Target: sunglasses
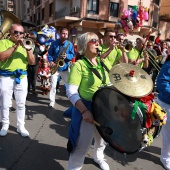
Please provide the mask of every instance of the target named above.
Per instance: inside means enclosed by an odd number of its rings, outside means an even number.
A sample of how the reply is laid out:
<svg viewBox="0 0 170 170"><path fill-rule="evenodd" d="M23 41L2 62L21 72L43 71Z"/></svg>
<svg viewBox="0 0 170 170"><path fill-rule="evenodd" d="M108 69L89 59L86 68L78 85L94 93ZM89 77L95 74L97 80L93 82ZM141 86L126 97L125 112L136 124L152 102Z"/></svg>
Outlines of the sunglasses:
<svg viewBox="0 0 170 170"><path fill-rule="evenodd" d="M116 40L117 36L110 35L106 35L109 36L111 38L115 38Z"/></svg>
<svg viewBox="0 0 170 170"><path fill-rule="evenodd" d="M14 30L14 34L20 34L21 35L25 33L23 32L21 32Z"/></svg>
<svg viewBox="0 0 170 170"><path fill-rule="evenodd" d="M88 42L90 43L95 44L100 41L97 39L92 39Z"/></svg>

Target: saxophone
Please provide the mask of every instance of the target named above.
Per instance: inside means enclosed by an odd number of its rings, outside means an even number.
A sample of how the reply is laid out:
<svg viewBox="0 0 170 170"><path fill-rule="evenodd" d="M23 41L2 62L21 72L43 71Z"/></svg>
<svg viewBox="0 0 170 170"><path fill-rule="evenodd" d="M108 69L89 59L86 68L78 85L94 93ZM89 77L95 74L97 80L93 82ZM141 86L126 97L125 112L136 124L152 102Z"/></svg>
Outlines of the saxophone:
<svg viewBox="0 0 170 170"><path fill-rule="evenodd" d="M70 42L69 42L66 47L62 49L62 50L59 54L59 56L56 60L55 62L54 60L55 66L51 67L51 73L52 75L55 74L59 67L64 67L65 63L64 58L61 56L64 55L70 44Z"/></svg>

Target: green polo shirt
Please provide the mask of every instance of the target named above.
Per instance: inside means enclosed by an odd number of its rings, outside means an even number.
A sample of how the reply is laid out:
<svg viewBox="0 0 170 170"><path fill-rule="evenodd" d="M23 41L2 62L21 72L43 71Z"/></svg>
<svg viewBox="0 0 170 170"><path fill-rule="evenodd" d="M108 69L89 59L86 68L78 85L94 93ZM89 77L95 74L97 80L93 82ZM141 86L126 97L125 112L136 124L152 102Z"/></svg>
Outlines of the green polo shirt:
<svg viewBox="0 0 170 170"><path fill-rule="evenodd" d="M98 89L100 87L103 85L102 81L90 70L90 66L82 60L77 60L79 61L75 62L71 68L71 70L68 79L67 83L70 84L74 85L79 86L79 93L81 97L88 101L91 101L94 94ZM109 80L109 75L107 71L101 66L100 62L98 62L98 64L97 66L93 66L99 73L102 78L102 79L107 85L110 81ZM108 62L104 64L109 68L111 68L111 67ZM99 61L99 57L98 60Z"/></svg>
<svg viewBox="0 0 170 170"><path fill-rule="evenodd" d="M131 48L133 49L131 51L126 53L128 58L128 59L135 60L138 58L140 52L135 48ZM142 68L143 66L143 62L138 65L138 66ZM143 51L140 56L140 58L144 58L143 53Z"/></svg>
<svg viewBox="0 0 170 170"><path fill-rule="evenodd" d="M19 46L11 56L6 60L2 62L1 60L0 63L0 69L3 70L7 70L11 72L12 72L18 69L27 70L27 63L28 65L27 54L26 49L25 49L21 46ZM0 41L0 52L2 52L13 46L14 46L14 44L11 40L5 39Z"/></svg>
<svg viewBox="0 0 170 170"><path fill-rule="evenodd" d="M114 48L110 53L104 60L107 61L107 59L110 63L112 67L117 64L117 63L120 59L122 56L122 51L121 50L117 48L117 46L114 47ZM107 47L103 44L101 44L100 48L98 49L102 51L101 54L105 53L109 48L105 48Z"/></svg>

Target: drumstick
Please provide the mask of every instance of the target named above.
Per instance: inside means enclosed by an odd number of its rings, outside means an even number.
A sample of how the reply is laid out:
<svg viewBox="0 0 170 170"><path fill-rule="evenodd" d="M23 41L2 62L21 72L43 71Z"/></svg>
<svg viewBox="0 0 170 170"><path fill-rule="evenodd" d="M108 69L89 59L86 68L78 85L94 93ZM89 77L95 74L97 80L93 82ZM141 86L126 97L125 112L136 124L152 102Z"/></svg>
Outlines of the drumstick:
<svg viewBox="0 0 170 170"><path fill-rule="evenodd" d="M107 127L105 127L100 124L94 120L93 119L93 123L102 129L106 134L110 135L114 132L113 131L111 128Z"/></svg>

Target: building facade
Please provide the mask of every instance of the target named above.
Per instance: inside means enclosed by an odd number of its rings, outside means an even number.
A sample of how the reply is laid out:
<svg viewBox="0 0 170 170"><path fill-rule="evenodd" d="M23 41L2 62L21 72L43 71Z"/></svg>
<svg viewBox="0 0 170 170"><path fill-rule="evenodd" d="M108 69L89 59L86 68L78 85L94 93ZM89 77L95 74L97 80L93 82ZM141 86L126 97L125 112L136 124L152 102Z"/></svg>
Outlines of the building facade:
<svg viewBox="0 0 170 170"><path fill-rule="evenodd" d="M164 0L162 0L161 6L160 9L160 21L159 28L161 31L161 39L170 39L170 1Z"/></svg>
<svg viewBox="0 0 170 170"><path fill-rule="evenodd" d="M14 5L15 7L14 12L21 20L25 20L34 23L37 27L32 27L28 26L27 29L29 30L33 30L39 31L45 24L53 26L57 29L61 27L66 27L69 29L73 39L80 34L84 32L91 31L102 34L105 28L114 28L117 21L121 16L123 8L127 9L135 5L137 6L142 5L149 9L149 19L143 23L143 27L139 30L131 33L132 34L137 34L141 36L148 34L152 27L154 28L152 36L156 36L157 30L159 27L159 16L160 8L162 0L61 0L14 0ZM72 34L72 30L74 30L74 34Z"/></svg>

